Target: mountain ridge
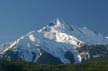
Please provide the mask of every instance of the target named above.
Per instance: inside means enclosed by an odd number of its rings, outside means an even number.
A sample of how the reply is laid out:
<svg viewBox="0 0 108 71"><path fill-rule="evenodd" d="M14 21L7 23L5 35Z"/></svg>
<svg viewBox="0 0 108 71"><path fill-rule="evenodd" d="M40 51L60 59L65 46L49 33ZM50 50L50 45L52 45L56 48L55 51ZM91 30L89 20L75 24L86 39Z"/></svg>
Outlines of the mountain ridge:
<svg viewBox="0 0 108 71"><path fill-rule="evenodd" d="M37 62L40 57L45 54L45 55L43 59L45 58L45 56L53 58L55 58L54 60L54 62L57 57L62 63L71 63L72 58L74 58L75 63L83 62L82 61L83 57L86 60L90 59L90 54L89 52L84 50L79 53L78 49L81 50L81 47L85 47L85 45L89 45L87 46L100 44L104 45L108 43L107 39L100 34L90 30L86 28L79 28L72 25L66 24L65 22L58 19L57 19L52 22L51 22L46 26L41 29L33 31L32 31L16 40L17 41L9 42L8 44L4 44L1 48L0 46L0 54L1 60L3 56L3 58L8 58L6 59L11 60L12 57L13 59L15 55L16 59L20 59L31 62ZM72 56L72 57L70 61L70 58L68 57ZM68 56L67 54L68 52Z"/></svg>

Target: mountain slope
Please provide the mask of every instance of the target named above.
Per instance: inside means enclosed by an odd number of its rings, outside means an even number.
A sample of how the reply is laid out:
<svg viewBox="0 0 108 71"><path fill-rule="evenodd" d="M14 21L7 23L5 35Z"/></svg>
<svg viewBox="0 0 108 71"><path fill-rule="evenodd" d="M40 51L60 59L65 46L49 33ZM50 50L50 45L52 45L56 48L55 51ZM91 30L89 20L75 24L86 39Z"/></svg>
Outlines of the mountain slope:
<svg viewBox="0 0 108 71"><path fill-rule="evenodd" d="M6 44L1 45L0 49L0 53L1 59L5 59L9 60L14 59L18 59L27 61L32 62L38 62L43 63L39 60L41 57L41 61L44 58L47 60L48 59L44 57L51 57L50 58L52 59L53 57L53 60L58 62L59 60L59 63L70 63L74 62L78 63L83 61L91 59L91 57L93 54L91 56L92 51L88 52L90 51L86 50L89 46L89 49L92 45L105 45L105 47L104 49L107 49L107 46L108 40L99 33L97 33L85 27L83 28L79 28L72 25L66 23L58 19L57 19L52 22L51 22L46 26L41 29L34 31L30 32L27 34L21 37L15 41L11 42L10 42ZM106 51L107 53L108 50L106 50ZM83 46L83 50L82 48ZM96 49L98 49L97 47Z"/></svg>

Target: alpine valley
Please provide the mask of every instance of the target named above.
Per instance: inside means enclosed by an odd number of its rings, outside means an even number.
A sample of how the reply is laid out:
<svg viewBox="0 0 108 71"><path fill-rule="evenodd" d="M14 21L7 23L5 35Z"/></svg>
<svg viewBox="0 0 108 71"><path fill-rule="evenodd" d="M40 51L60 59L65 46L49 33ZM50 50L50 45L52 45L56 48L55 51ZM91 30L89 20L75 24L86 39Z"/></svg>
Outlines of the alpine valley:
<svg viewBox="0 0 108 71"><path fill-rule="evenodd" d="M0 59L3 60L8 60L10 61L14 59L18 60L22 60L24 61L36 63L43 64L60 64L73 63L77 63L90 61L97 60L107 60L108 58L108 39L101 34L97 32L91 30L86 27L80 28L77 27L70 24L64 22L64 21L57 19L50 22L49 23L49 24L42 28L41 29L32 31L24 35L17 39L17 40L0 45Z"/></svg>

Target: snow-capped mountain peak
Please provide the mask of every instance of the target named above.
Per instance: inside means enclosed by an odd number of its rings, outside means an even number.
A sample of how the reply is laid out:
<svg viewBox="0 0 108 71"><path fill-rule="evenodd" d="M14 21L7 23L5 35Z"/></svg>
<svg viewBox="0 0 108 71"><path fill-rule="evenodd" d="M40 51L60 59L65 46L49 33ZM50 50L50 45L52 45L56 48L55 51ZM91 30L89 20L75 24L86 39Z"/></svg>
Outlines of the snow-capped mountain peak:
<svg viewBox="0 0 108 71"><path fill-rule="evenodd" d="M56 19L52 21L48 24L49 28L51 26L55 27L53 26L58 27L64 26L63 25L63 24L61 20L57 18L58 19Z"/></svg>
<svg viewBox="0 0 108 71"><path fill-rule="evenodd" d="M51 22L46 26L36 31L32 31L16 40L10 43L5 44L1 47L0 48L0 54L3 55L4 55L11 50L11 54L16 55L18 59L19 58L27 61L38 62L38 60L45 55L46 56L54 56L52 57L59 60L63 63L70 63L72 60L76 62L81 62L82 60L82 58L89 59L90 57L89 53L84 51L80 52L76 49L82 49L81 47L85 46L86 45L103 44L107 44L108 42L108 40L100 34L98 34L91 30L86 27L82 28L79 28L77 27L64 22L64 21L57 19ZM14 58L11 55L6 55L11 57ZM71 56L67 57L67 55L68 54Z"/></svg>
<svg viewBox="0 0 108 71"><path fill-rule="evenodd" d="M58 19L55 20L53 22L50 22L50 25L46 27L43 27L42 29L38 30L38 32L40 32L43 33L44 37L50 39L50 40L55 40L56 42L60 42L60 43L68 43L72 45L74 45L80 47L84 45L84 42L81 41L77 38L76 37L69 34L69 33L72 33L70 32L71 30L70 28L72 28L69 24L67 24L60 20ZM69 32L69 33L68 32Z"/></svg>
<svg viewBox="0 0 108 71"><path fill-rule="evenodd" d="M54 23L56 27L61 27L62 25L61 21L58 19L57 19L52 23Z"/></svg>

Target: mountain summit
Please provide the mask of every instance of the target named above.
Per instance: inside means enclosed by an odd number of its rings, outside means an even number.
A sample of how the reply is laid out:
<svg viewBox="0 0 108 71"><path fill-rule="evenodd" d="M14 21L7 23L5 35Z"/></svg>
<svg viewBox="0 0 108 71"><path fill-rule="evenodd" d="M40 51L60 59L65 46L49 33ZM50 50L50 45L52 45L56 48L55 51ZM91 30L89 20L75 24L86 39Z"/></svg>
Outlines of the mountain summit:
<svg viewBox="0 0 108 71"><path fill-rule="evenodd" d="M107 48L108 40L104 36L99 33L93 31L85 27L83 28L79 28L75 26L68 24L61 20L57 19L51 22L46 26L36 31L32 31L16 40L0 46L0 59L9 60L16 59L20 60L24 60L30 62L40 63L44 64L45 63L49 64L49 63L53 64L64 63L77 63L85 61L92 60L98 58L108 58L108 46Z"/></svg>

